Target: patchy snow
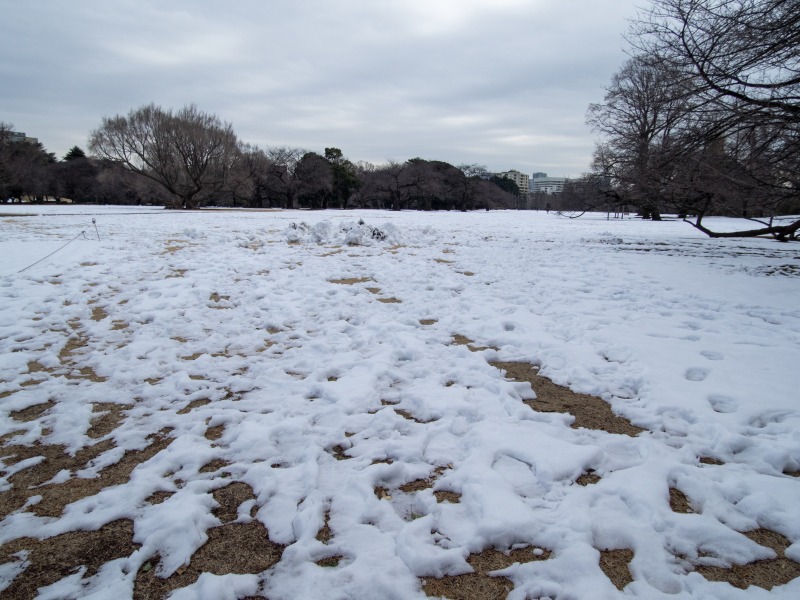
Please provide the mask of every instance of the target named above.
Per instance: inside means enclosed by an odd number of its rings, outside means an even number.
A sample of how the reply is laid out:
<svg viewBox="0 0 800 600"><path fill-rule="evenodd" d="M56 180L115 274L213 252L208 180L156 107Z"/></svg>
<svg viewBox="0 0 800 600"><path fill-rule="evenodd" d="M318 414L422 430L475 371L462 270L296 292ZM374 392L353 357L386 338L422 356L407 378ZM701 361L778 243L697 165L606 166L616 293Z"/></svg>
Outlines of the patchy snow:
<svg viewBox="0 0 800 600"><path fill-rule="evenodd" d="M800 598L800 580L771 589L742 591L682 570L686 559L724 566L774 556L739 533L760 527L780 532L793 543L786 555L800 561L800 482L788 473L800 471L800 249L761 239L711 240L681 222L565 218L534 212L410 213L355 211L175 212L133 207L4 207L0 223L0 437L16 431L8 443L65 444L71 453L97 441L89 437L93 402L126 405L123 421L107 435L115 443L79 474L90 478L167 427L174 442L135 469L129 481L68 505L60 518L38 517L24 507L0 521L0 544L22 536L47 537L127 518L134 521L134 541L142 546L130 558L113 560L89 578L78 572L41 591L47 597L70 597L110 589L129 594L138 568L158 553L160 575L167 576L187 564L218 522L212 492L234 480L251 485L257 500L240 510L239 521L259 520L273 541L287 546L280 561L262 574L205 575L173 597L216 598L264 592L270 599L335 598L424 598L420 578L467 573L469 553L523 544L552 550L552 558L514 566L503 573L517 586L509 598ZM601 397L645 432L635 438L570 427L567 414L535 412L522 401L535 397L528 385L508 380L487 361L528 361L558 384ZM599 567L599 549L632 548L632 583L620 593ZM668 490L677 487L692 500L694 514L672 512ZM9 413L51 400L55 405L31 421L13 421ZM100 381L69 377L62 364L67 349L78 367L92 369ZM433 488L406 494L400 485L436 476ZM458 333L490 348L476 352L451 342ZM22 569L20 562L0 566L0 587ZM576 478L590 469L602 478L596 485L576 486ZM49 259L17 273L82 232L87 232ZM327 545L316 538L327 514L333 536ZM436 490L460 493L460 503L437 502ZM176 493L158 505L144 500L159 490ZM333 553L344 558L333 569L315 563ZM0 490L6 487L18 464L3 469ZM212 459L226 463L220 470L200 472ZM220 438L208 439L207 429L219 426ZM10 219L13 210L38 214ZM31 362L49 369L31 374Z"/></svg>

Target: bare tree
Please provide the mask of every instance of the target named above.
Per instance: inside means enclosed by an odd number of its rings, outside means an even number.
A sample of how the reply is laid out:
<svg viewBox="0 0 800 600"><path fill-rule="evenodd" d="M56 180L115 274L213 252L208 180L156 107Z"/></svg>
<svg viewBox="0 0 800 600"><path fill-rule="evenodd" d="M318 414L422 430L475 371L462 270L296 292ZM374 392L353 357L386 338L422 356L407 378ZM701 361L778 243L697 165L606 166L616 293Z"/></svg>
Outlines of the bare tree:
<svg viewBox="0 0 800 600"><path fill-rule="evenodd" d="M488 173L486 165L472 164L460 164L457 168L462 172L463 176L460 189L460 198L457 204L458 209L464 211L471 210L475 208L480 187L480 182L488 177Z"/></svg>
<svg viewBox="0 0 800 600"><path fill-rule="evenodd" d="M269 163L266 184L270 206L279 206L285 208L296 208L299 182L296 176L296 171L299 161L308 152L300 148L282 146L267 149L266 154Z"/></svg>
<svg viewBox="0 0 800 600"><path fill-rule="evenodd" d="M193 209L224 189L240 155L240 146L230 124L222 122L217 116L199 111L195 105L189 105L175 112L151 104L131 111L128 115L104 118L100 127L90 135L89 149L94 155L119 162L131 171L154 181L168 191L174 199L173 206Z"/></svg>
<svg viewBox="0 0 800 600"><path fill-rule="evenodd" d="M380 181L380 169L377 165L364 161L359 161L354 166L356 175L360 184L353 192L350 199L350 203L358 208L384 208L383 201L385 197L381 194Z"/></svg>
<svg viewBox="0 0 800 600"><path fill-rule="evenodd" d="M408 168L408 163L390 160L379 169L377 188L385 199L384 203L389 208L393 210L400 210L406 207L406 195L405 191L409 184L406 181L406 172Z"/></svg>
<svg viewBox="0 0 800 600"><path fill-rule="evenodd" d="M589 105L587 123L604 137L597 150L593 167L597 173L614 181L615 186L607 192L619 202L637 205L645 217L660 218L664 196L664 182L670 180L677 140L691 127L691 104L681 80L668 64L640 57L630 58L613 77L602 103Z"/></svg>
<svg viewBox="0 0 800 600"><path fill-rule="evenodd" d="M678 80L689 87L695 124L690 136L683 136L676 163L681 177L673 177L672 193L682 194L697 214L691 224L711 237L771 235L780 240L795 239L800 228L800 220L779 224L774 218L779 212L800 205L800 188L797 171L800 148L800 2L796 0L652 0L651 5L633 24L628 36L634 50L670 65ZM753 229L723 233L711 231L701 223L706 214L740 215L757 221L760 226Z"/></svg>
<svg viewBox="0 0 800 600"><path fill-rule="evenodd" d="M297 183L297 199L303 205L313 209L327 208L328 202L333 190L334 180L332 165L325 157L313 152L308 152L301 158L296 167L295 176Z"/></svg>
<svg viewBox="0 0 800 600"><path fill-rule="evenodd" d="M739 113L744 106L752 117L757 115L768 120L800 123L800 6L798 0L652 0L651 5L633 25L629 38L634 47L651 56L658 56L668 60L683 72L698 81L696 92L708 101L724 105Z"/></svg>

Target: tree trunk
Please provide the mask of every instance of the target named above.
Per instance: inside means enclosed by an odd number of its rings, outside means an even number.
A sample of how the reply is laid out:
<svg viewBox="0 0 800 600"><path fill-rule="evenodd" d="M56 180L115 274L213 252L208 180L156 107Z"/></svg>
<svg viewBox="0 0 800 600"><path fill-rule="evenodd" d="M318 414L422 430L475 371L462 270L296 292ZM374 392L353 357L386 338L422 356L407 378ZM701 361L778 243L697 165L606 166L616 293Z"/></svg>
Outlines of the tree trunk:
<svg viewBox="0 0 800 600"><path fill-rule="evenodd" d="M797 239L797 233L800 228L800 218L789 225L771 225L758 229L734 231L735 232L716 232L709 229L702 225L702 217L698 217L695 223L684 218L684 220L688 223L708 236L714 238L756 237L766 235L771 235L777 240L783 242L793 241Z"/></svg>

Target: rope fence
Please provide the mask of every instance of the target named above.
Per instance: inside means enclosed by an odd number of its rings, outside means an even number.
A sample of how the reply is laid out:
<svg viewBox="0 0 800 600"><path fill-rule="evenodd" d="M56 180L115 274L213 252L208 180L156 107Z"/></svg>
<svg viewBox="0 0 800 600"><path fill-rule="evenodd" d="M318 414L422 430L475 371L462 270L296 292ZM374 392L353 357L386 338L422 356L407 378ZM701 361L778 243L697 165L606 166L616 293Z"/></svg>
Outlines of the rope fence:
<svg viewBox="0 0 800 600"><path fill-rule="evenodd" d="M17 274L21 273L44 261L57 253L65 248L70 244L82 236L86 239L90 239L86 236L86 232L87 231L83 230L63 245L57 249L41 259L16 272ZM100 240L99 232L97 228L96 221L93 217L92 219L92 223L95 229L97 236L98 243Z"/></svg>

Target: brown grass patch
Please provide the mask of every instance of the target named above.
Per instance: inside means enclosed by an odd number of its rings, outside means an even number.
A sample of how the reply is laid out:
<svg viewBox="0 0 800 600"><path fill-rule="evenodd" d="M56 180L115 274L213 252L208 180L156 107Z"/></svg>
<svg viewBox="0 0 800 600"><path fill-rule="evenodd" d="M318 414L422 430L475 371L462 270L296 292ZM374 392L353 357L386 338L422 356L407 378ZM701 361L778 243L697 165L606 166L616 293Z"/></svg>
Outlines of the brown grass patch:
<svg viewBox="0 0 800 600"><path fill-rule="evenodd" d="M678 513L687 514L691 514L695 512L687 496L681 491L676 488L669 488L669 504L672 511Z"/></svg>
<svg viewBox="0 0 800 600"><path fill-rule="evenodd" d="M418 479L408 482L395 489L405 493L414 493L432 488L436 481L449 467L440 466L435 469L430 477ZM433 491L433 493L438 502L443 502L460 503L460 495L454 492L445 490ZM374 489L377 498L391 500L392 496L392 490L379 486ZM392 464L394 460L388 459L374 460L371 464Z"/></svg>
<svg viewBox="0 0 800 600"><path fill-rule="evenodd" d="M733 565L729 568L706 566L697 566L695 570L708 580L726 582L737 588L745 589L752 585L769 590L776 586L786 584L800 576L800 564L785 557L785 551L791 543L785 537L778 533L767 529L757 529L743 534L760 545L773 549L778 556L773 559L761 560L742 565Z"/></svg>
<svg viewBox="0 0 800 600"><path fill-rule="evenodd" d="M225 424L221 424L216 426L208 427L204 435L208 440L213 441L217 440L221 438L224 432L225 428Z"/></svg>
<svg viewBox="0 0 800 600"><path fill-rule="evenodd" d="M475 572L467 574L454 576L447 576L437 579L430 578L424 579L422 587L425 594L429 597L443 597L453 600L497 600L505 598L514 588L513 583L507 577L489 575L490 572L504 569L516 563L523 563L548 559L551 553L547 549L536 555L531 547L527 547L504 552L493 549L487 549L480 553L470 555L467 560Z"/></svg>
<svg viewBox="0 0 800 600"><path fill-rule="evenodd" d="M42 500L31 507L30 511L39 516L59 517L67 505L82 499L96 495L104 488L127 483L133 470L139 465L147 461L169 445L173 439L166 437L166 429L157 435L150 445L141 450L126 452L118 462L103 469L97 477L89 479L74 476L62 483L45 485L29 491L42 496ZM74 471L83 466L89 461L114 446L112 440L107 440L89 448L81 457L81 461L71 460Z"/></svg>
<svg viewBox="0 0 800 600"><path fill-rule="evenodd" d="M435 258L434 261L441 264L453 264L454 262L455 261L439 258Z"/></svg>
<svg viewBox="0 0 800 600"><path fill-rule="evenodd" d="M4 517L22 507L29 498L39 492L29 489L51 479L61 470L62 463L67 462L63 446L37 444L33 446L7 445L2 450L4 463L10 466L27 459L43 457L42 461L32 466L25 468L9 477L9 481L12 485L11 489L0 492L0 518Z"/></svg>
<svg viewBox="0 0 800 600"><path fill-rule="evenodd" d="M373 281L375 281L369 277L362 277L358 278L353 278L331 279L327 280L331 283L343 285L351 285Z"/></svg>
<svg viewBox="0 0 800 600"><path fill-rule="evenodd" d="M381 292L381 288L375 287L368 287L366 288L370 293L377 294Z"/></svg>
<svg viewBox="0 0 800 600"><path fill-rule="evenodd" d="M31 496L41 495L43 500L31 507L31 511L42 516L60 516L64 506L81 498L96 494L102 488L126 482L135 466L149 459L172 441L166 435L170 430L165 428L155 436L151 444L143 450L126 453L120 461L103 469L98 477L93 479L71 478L60 484L44 484L62 470L75 471L82 469L93 459L113 447L113 440L108 440L82 448L72 456L66 453L64 446L35 444L30 446L16 445L3 446L4 462L10 465L30 458L43 457L40 462L22 470L9 477L10 489L0 493L0 516L4 516L21 507Z"/></svg>
<svg viewBox="0 0 800 600"><path fill-rule="evenodd" d="M402 303L402 300L398 299L394 297L389 297L385 298L378 298L378 301L384 303L388 304L395 303Z"/></svg>
<svg viewBox="0 0 800 600"><path fill-rule="evenodd" d="M407 483L400 486L398 489L403 492L408 493L413 493L421 491L426 489L430 489L434 483L434 479L429 478L427 479L418 479Z"/></svg>
<svg viewBox="0 0 800 600"><path fill-rule="evenodd" d="M78 350L85 347L88 342L88 338L81 335L76 335L69 338L59 354L59 358L62 364L69 363L73 360L72 355Z"/></svg>
<svg viewBox="0 0 800 600"><path fill-rule="evenodd" d="M229 463L223 460L219 459L214 459L202 466L198 471L200 473L208 473L217 471L229 465Z"/></svg>
<svg viewBox="0 0 800 600"><path fill-rule="evenodd" d="M433 325L439 321L436 319L420 319L419 321L420 325L427 326Z"/></svg>
<svg viewBox="0 0 800 600"><path fill-rule="evenodd" d="M81 567L86 567L85 577L90 577L96 573L102 565L112 560L129 556L139 547L133 543L133 522L127 519L122 519L107 524L96 531L79 531L69 532L40 541L32 538L22 538L5 543L0 550L0 563L11 562L13 554L23 551L29 552L28 559L30 565L14 579L10 586L2 592L4 598L15 599L32 598L36 597L38 588L50 585L75 572Z"/></svg>
<svg viewBox="0 0 800 600"><path fill-rule="evenodd" d="M175 494L175 492L165 491L156 491L145 499L145 503L146 502L153 505L161 504Z"/></svg>
<svg viewBox="0 0 800 600"><path fill-rule="evenodd" d="M338 566L339 562L345 558L344 556L340 555L332 555L334 556L327 557L323 559L316 561L315 565L316 564L322 567L326 567L330 568Z"/></svg>
<svg viewBox="0 0 800 600"><path fill-rule="evenodd" d="M65 378L72 380L88 380L98 384L107 380L107 378L99 375L90 367L82 367L82 368L74 370L72 372L65 374Z"/></svg>
<svg viewBox="0 0 800 600"><path fill-rule="evenodd" d="M46 377L46 374L54 372L54 369L46 367L38 361L34 360L35 361L29 361L26 366L26 374L36 375L41 373L44 374L42 378ZM14 350L11 352L16 352L19 350Z"/></svg>
<svg viewBox="0 0 800 600"><path fill-rule="evenodd" d="M197 399L192 401L184 407L176 412L178 414L183 415L188 413L192 410L199 407L204 406L210 403L210 399Z"/></svg>
<svg viewBox="0 0 800 600"><path fill-rule="evenodd" d="M246 483L240 481L236 481L214 491L212 495L219 506L211 511L222 523L228 523L237 519L239 506L249 500L257 500L252 488Z"/></svg>
<svg viewBox="0 0 800 600"><path fill-rule="evenodd" d="M92 310L91 319L94 321L100 321L108 317L108 314L104 308L95 306Z"/></svg>
<svg viewBox="0 0 800 600"><path fill-rule="evenodd" d="M129 405L123 405L112 403L93 403L93 413L103 413L92 419L92 424L86 434L91 438L100 438L110 433L116 429L125 418L124 411L133 408Z"/></svg>
<svg viewBox="0 0 800 600"><path fill-rule="evenodd" d="M9 415L14 420L26 422L32 421L39 418L50 409L55 406L55 401L49 400L39 404L35 404L26 408L11 412Z"/></svg>
<svg viewBox="0 0 800 600"><path fill-rule="evenodd" d="M506 372L506 377L515 381L529 383L536 394L536 399L524 402L535 410L542 412L568 412L576 418L571 427L600 430L621 435L635 436L645 430L634 425L628 420L613 413L608 403L595 396L577 393L564 386L557 385L549 379L539 375L529 363L517 362L490 362L491 365Z"/></svg>
<svg viewBox="0 0 800 600"><path fill-rule="evenodd" d="M721 461L717 459L710 457L704 456L699 458L699 462L702 464L713 465L722 465L725 464Z"/></svg>
<svg viewBox="0 0 800 600"><path fill-rule="evenodd" d="M609 550L600 550L600 567L617 589L622 590L634 580L630 572L629 565L635 555L631 549L623 549Z"/></svg>
<svg viewBox="0 0 800 600"><path fill-rule="evenodd" d="M438 503L442 503L446 502L451 503L460 503L461 495L455 492L447 490L437 490L433 492L433 493Z"/></svg>
<svg viewBox="0 0 800 600"><path fill-rule="evenodd" d="M497 350L497 348L490 346L474 346L475 342L469 338L465 336L458 334L454 334L452 343L456 345L462 345L467 346L468 349L473 352L478 352L483 351L488 349Z"/></svg>
<svg viewBox="0 0 800 600"><path fill-rule="evenodd" d="M247 523L230 523L207 530L208 540L191 558L190 563L180 568L168 578L158 577L156 567L159 560L157 556L145 563L136 575L133 596L134 600L148 600L164 598L174 590L194 584L202 573L211 573L216 575L235 574L258 574L268 569L280 560L285 547L269 541L268 530L258 520Z"/></svg>
<svg viewBox="0 0 800 600"><path fill-rule="evenodd" d="M172 269L170 273L164 278L181 278L185 276L185 273L189 270L187 269Z"/></svg>
<svg viewBox="0 0 800 600"><path fill-rule="evenodd" d="M346 460L350 458L346 453L346 449L341 445L337 445L332 447L329 451L337 460Z"/></svg>
<svg viewBox="0 0 800 600"><path fill-rule="evenodd" d="M64 446L36 444L30 446L16 445L5 445L2 450L5 464L12 465L31 458L42 457L41 461L17 472L8 478L11 488L0 493L0 518L22 507L31 496L42 495L42 501L32 507L33 511L41 510L43 504L45 511L49 511L53 496L57 499L65 484L56 484L42 485L63 470L76 470L85 466L88 462L113 446L113 442L108 441L82 448L73 457L67 454Z"/></svg>
<svg viewBox="0 0 800 600"><path fill-rule="evenodd" d="M390 490L382 486L378 486L374 488L374 493L376 497L380 500L391 500L392 498L391 493L390 495Z"/></svg>
<svg viewBox="0 0 800 600"><path fill-rule="evenodd" d="M440 466L435 468L431 476L427 478L414 480L400 486L399 489L404 492L409 493L417 492L426 489L430 489L438 478L449 468L444 466Z"/></svg>
<svg viewBox="0 0 800 600"><path fill-rule="evenodd" d="M326 544L333 538L333 534L330 528L329 524L330 516L330 512L326 511L324 514L324 520L323 525L320 529L315 537L319 541Z"/></svg>
<svg viewBox="0 0 800 600"><path fill-rule="evenodd" d="M424 424L433 422L437 419L426 420L428 421L422 420L416 417L410 412L404 409L393 408L394 412L403 417L404 419L412 421L419 424Z"/></svg>
<svg viewBox="0 0 800 600"><path fill-rule="evenodd" d="M593 470L590 470L585 473L581 474L576 480L576 484L583 486L593 485L599 482L601 478L595 474Z"/></svg>

